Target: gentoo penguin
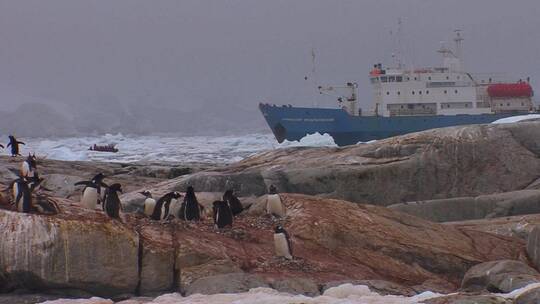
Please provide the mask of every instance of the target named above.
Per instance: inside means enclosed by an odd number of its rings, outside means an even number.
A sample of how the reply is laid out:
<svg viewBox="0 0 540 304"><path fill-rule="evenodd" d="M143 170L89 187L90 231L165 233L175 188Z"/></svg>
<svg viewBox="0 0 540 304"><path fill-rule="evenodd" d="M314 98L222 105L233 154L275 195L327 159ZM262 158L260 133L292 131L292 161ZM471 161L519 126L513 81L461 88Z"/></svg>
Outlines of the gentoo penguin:
<svg viewBox="0 0 540 304"><path fill-rule="evenodd" d="M144 214L150 217L153 214L155 206L156 206L156 200L152 198L152 195L150 191L146 190L138 193L143 194L146 198L144 202Z"/></svg>
<svg viewBox="0 0 540 304"><path fill-rule="evenodd" d="M180 219L188 221L195 220L197 221L200 220L202 208L197 199L195 195L194 189L191 185L187 189L180 211Z"/></svg>
<svg viewBox="0 0 540 304"><path fill-rule="evenodd" d="M122 189L120 184L116 183L111 185L107 188L107 192L103 206L103 210L109 217L118 219L119 217L120 209L122 208L120 200L118 196L118 192L122 193Z"/></svg>
<svg viewBox="0 0 540 304"><path fill-rule="evenodd" d="M216 228L223 228L227 226L231 226L232 228L233 220L233 214L231 209L228 203L224 201L214 201L213 204L213 216L214 224Z"/></svg>
<svg viewBox="0 0 540 304"><path fill-rule="evenodd" d="M174 215L171 212L171 204L177 201L182 195L178 192L170 192L159 198L152 213L151 218L154 220L163 220L168 219L170 215Z"/></svg>
<svg viewBox="0 0 540 304"><path fill-rule="evenodd" d="M239 214L243 211L243 207L241 203L237 197L234 194L232 189L229 189L224 193L223 197L223 201L227 202L229 205L233 215L235 216Z"/></svg>
<svg viewBox="0 0 540 304"><path fill-rule="evenodd" d="M13 157L22 155L19 152L19 144L25 145L25 143L23 142L18 141L13 135L9 135L9 140L11 141L7 144L7 148L11 146L11 156Z"/></svg>
<svg viewBox="0 0 540 304"><path fill-rule="evenodd" d="M37 157L33 154L28 154L28 156L26 160L21 164L21 170L20 168L21 176L24 177L32 177L36 174L37 166Z"/></svg>
<svg viewBox="0 0 540 304"><path fill-rule="evenodd" d="M280 197L275 186L271 185L269 188L269 193L267 196L266 208L267 214L270 214L279 217L284 217L286 213L285 206L283 205Z"/></svg>
<svg viewBox="0 0 540 304"><path fill-rule="evenodd" d="M14 204L19 212L29 213L31 209L32 205L32 200L31 187L29 182L26 178L22 177L13 182L13 188Z"/></svg>
<svg viewBox="0 0 540 304"><path fill-rule="evenodd" d="M85 187L83 191L83 194L81 198L81 205L89 209L93 210L96 208L97 204L104 200L104 197L105 191L102 190L102 187L108 187L107 184L103 183L103 179L106 177L102 173L98 173L100 174L95 175L93 179L89 181L81 181L74 184L77 185L84 185Z"/></svg>
<svg viewBox="0 0 540 304"><path fill-rule="evenodd" d="M23 193L20 184L22 183L26 184L26 187L30 190L28 191L32 192L41 188L42 188L47 191L51 191L50 190L43 187L41 187L41 183L43 182L44 178L40 178L37 174L34 177L30 178L24 177L20 177L17 179L11 182L10 187L12 191L13 201L17 201L22 197Z"/></svg>
<svg viewBox="0 0 540 304"><path fill-rule="evenodd" d="M289 235L285 229L280 226L276 226L274 233L274 240L275 252L276 256L283 257L292 261L293 257L292 244Z"/></svg>

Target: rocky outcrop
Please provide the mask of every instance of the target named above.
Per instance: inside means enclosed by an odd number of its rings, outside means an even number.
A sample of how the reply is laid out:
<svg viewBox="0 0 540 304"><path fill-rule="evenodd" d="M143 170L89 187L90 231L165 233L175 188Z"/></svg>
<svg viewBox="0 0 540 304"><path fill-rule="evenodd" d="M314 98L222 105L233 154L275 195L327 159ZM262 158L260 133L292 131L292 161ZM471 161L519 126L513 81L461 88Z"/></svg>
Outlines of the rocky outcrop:
<svg viewBox="0 0 540 304"><path fill-rule="evenodd" d="M531 231L528 236L527 241L526 247L527 253L529 257L538 270L539 268L540 270L540 225L536 225Z"/></svg>
<svg viewBox="0 0 540 304"><path fill-rule="evenodd" d="M389 206L389 208L436 222L460 221L477 219L502 217L520 215L540 213L540 190L521 190L516 191L486 195L482 195L477 197L463 197L402 203Z"/></svg>
<svg viewBox="0 0 540 304"><path fill-rule="evenodd" d="M512 260L495 261L487 262L476 265L467 271L462 281L461 288L468 291L487 291L499 293L508 293L517 289L522 288L530 284L540 282L540 274L535 270L523 262Z"/></svg>
<svg viewBox="0 0 540 304"><path fill-rule="evenodd" d="M233 274L228 274L205 277L197 280L188 286L186 290L186 295L199 294L206 294L235 293L246 292L250 289L260 287L270 287L261 276L239 273L235 273Z"/></svg>
<svg viewBox="0 0 540 304"><path fill-rule="evenodd" d="M0 287L5 291L22 287L40 290L47 289L74 289L102 296L121 293L144 294L181 289L186 290L201 278L236 273L243 275L259 275L267 283L303 293L312 291L309 282L314 282L318 285L335 280L383 280L406 286L436 285L448 291L454 290L467 270L478 263L503 259L525 259L524 244L521 240L438 224L380 207L300 195L282 194L281 197L288 211L285 219L276 220L268 216L254 216L246 213L236 218L233 229L215 230L209 218L193 224L174 220L169 223L154 222L136 215L124 214L121 220L111 220L98 211L89 211L78 207L71 201L57 199L63 211L57 216L48 216L0 211ZM282 224L292 234L294 261L273 257L273 227Z"/></svg>
<svg viewBox="0 0 540 304"><path fill-rule="evenodd" d="M516 298L514 304L538 304L540 300L540 287L536 287L538 288L531 289L521 294L517 297Z"/></svg>
<svg viewBox="0 0 540 304"><path fill-rule="evenodd" d="M458 197L475 197L480 195L528 189L538 189L540 183L536 183L540 176L540 122L523 122L515 124L462 126L430 130L377 141L373 143L339 148L297 148L279 149L259 154L218 170L201 172L161 183L152 188L155 192L184 191L188 185L194 186L197 191L210 192L223 192L230 184L239 185L242 196L263 195L270 184L276 185L280 192L300 193L387 206L398 203Z"/></svg>
<svg viewBox="0 0 540 304"><path fill-rule="evenodd" d="M483 231L500 235L519 238L527 241L529 235L535 226L540 225L540 214L534 214L536 215L513 216L509 217L495 218L476 220L449 222L444 223L445 225L449 225L463 229Z"/></svg>
<svg viewBox="0 0 540 304"><path fill-rule="evenodd" d="M423 301L422 303L427 304L488 304L513 304L512 300L493 295L472 295L456 294L458 295L453 295L436 298Z"/></svg>

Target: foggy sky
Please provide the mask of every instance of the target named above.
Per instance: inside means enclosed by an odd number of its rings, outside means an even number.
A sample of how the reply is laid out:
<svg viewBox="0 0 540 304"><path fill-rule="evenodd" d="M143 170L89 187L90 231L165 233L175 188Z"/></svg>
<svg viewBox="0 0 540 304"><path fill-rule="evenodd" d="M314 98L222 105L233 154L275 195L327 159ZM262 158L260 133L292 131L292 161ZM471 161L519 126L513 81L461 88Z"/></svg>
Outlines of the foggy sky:
<svg viewBox="0 0 540 304"><path fill-rule="evenodd" d="M505 72L512 78L531 77L533 87L540 91L540 2L536 0L460 0L446 1L424 0L323 1L319 0L216 1L194 0L154 1L142 0L46 1L0 0L0 110L13 110L25 103L45 103L55 105L56 112L72 118L88 113L94 117L102 111L127 111L136 104L138 115L149 113L148 129L164 113L196 113L195 117L178 120L177 125L189 120L192 128L204 130L205 121L223 119L227 115L232 116L235 124L258 130L267 129L256 106L261 101L279 104L311 105L315 101L323 105L334 105L333 99L318 96L314 83L339 84L349 81L358 81L361 101L372 100L367 74L373 63L392 64L391 54L395 51L397 20L401 18L403 59L406 64L416 66L436 66L442 62L437 51L442 40L450 41L456 28L463 30L466 69L473 73ZM315 74L311 74L311 48L316 52ZM129 128L141 116L133 116L132 120L126 119L124 130ZM223 129L231 126L208 123L211 128ZM163 125L160 131L166 131L169 126Z"/></svg>

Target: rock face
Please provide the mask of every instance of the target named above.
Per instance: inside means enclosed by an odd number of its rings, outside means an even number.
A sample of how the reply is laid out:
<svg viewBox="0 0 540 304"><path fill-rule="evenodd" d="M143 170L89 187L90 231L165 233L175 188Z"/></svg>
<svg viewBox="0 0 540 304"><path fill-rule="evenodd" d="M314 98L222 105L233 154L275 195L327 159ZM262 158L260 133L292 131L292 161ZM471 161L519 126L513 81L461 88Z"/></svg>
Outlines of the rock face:
<svg viewBox="0 0 540 304"><path fill-rule="evenodd" d="M444 223L444 224L456 227L493 233L495 234L519 238L527 241L530 233L537 225L540 225L540 214L533 215L515 216L507 217L465 221L451 222Z"/></svg>
<svg viewBox="0 0 540 304"><path fill-rule="evenodd" d="M228 184L241 185L242 196L265 194L270 184L275 184L280 192L300 193L387 206L398 203L457 197L475 197L480 195L528 189L538 189L540 183L536 183L540 165L540 122L523 122L515 124L460 126L426 131L382 140L369 144L337 148L298 148L280 149L260 154L219 170L201 172L159 184L154 189L159 192L184 191L188 185L194 186L197 191L212 192L223 192Z"/></svg>
<svg viewBox="0 0 540 304"><path fill-rule="evenodd" d="M527 241L526 249L528 255L537 269L540 269L540 225L536 225L531 231L528 236Z"/></svg>
<svg viewBox="0 0 540 304"><path fill-rule="evenodd" d="M383 280L410 287L436 283L449 291L455 290L466 271L474 265L488 261L504 259L525 259L524 244L521 240L437 224L380 207L300 195L280 194L288 211L286 219L276 220L268 216L254 216L246 213L236 218L232 229L215 231L211 219L190 223L175 221L168 223L155 222L132 214L124 214L121 221L110 219L98 211L90 211L78 207L71 201L57 199L63 212L56 216L24 214L0 210L0 288L6 291L22 287L33 289L75 289L102 296L125 293L148 294L181 288L186 291L201 278L234 273L245 273L237 276L259 275L265 282L300 292L310 292L309 281L318 284L339 280ZM273 257L273 227L278 224L283 225L292 236L294 260L290 261Z"/></svg>
<svg viewBox="0 0 540 304"><path fill-rule="evenodd" d="M389 206L389 208L403 212L429 220L439 222L457 221L510 216L536 213L540 213L540 190L521 190L509 192L487 195L483 195L476 197L463 197L444 199L402 203Z"/></svg>
<svg viewBox="0 0 540 304"><path fill-rule="evenodd" d="M234 293L247 292L250 288L265 287L269 287L269 285L265 282L263 278L256 275L252 275L241 273L236 273L232 274L228 274L205 277L197 280L186 288L186 295L199 294L207 294Z"/></svg>
<svg viewBox="0 0 540 304"><path fill-rule="evenodd" d="M511 300L496 296L490 295L464 295L458 294L460 295L453 295L431 299L422 302L425 304L513 304L513 301Z"/></svg>
<svg viewBox="0 0 540 304"><path fill-rule="evenodd" d="M487 291L501 293L507 293L526 286L530 284L540 282L540 274L535 270L522 262L513 260L501 260L482 263L475 266L468 270L463 279L461 287L465 290L472 291Z"/></svg>
<svg viewBox="0 0 540 304"><path fill-rule="evenodd" d="M540 287L538 288L532 289L527 291L523 293L517 297L514 303L517 304L538 304L540 301Z"/></svg>

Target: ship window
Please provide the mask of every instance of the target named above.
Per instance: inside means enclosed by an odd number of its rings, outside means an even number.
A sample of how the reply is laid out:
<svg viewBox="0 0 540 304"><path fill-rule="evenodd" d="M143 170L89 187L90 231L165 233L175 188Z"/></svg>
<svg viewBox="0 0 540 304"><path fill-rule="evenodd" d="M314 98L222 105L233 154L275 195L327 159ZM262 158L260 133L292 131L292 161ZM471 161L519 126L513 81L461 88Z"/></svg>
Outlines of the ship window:
<svg viewBox="0 0 540 304"><path fill-rule="evenodd" d="M465 107L468 107L468 104L466 102Z"/></svg>
<svg viewBox="0 0 540 304"><path fill-rule="evenodd" d="M397 91L397 95L400 95L400 91Z"/></svg>
<svg viewBox="0 0 540 304"><path fill-rule="evenodd" d="M414 93L416 92L412 91L412 95L416 94Z"/></svg>
<svg viewBox="0 0 540 304"><path fill-rule="evenodd" d="M446 76L446 79L449 80L449 76Z"/></svg>
<svg viewBox="0 0 540 304"><path fill-rule="evenodd" d="M500 106L502 107L503 105L501 102Z"/></svg>
<svg viewBox="0 0 540 304"><path fill-rule="evenodd" d="M388 79L389 82L395 82L395 76L389 76Z"/></svg>
<svg viewBox="0 0 540 304"><path fill-rule="evenodd" d="M460 80L460 76L457 76L457 80Z"/></svg>
<svg viewBox="0 0 540 304"><path fill-rule="evenodd" d="M388 90L386 93L388 96L390 94Z"/></svg>
<svg viewBox="0 0 540 304"><path fill-rule="evenodd" d="M380 78L381 82L387 82L387 77L385 76L381 76Z"/></svg>
<svg viewBox="0 0 540 304"><path fill-rule="evenodd" d="M396 82L402 82L403 78L402 76L396 76Z"/></svg>
<svg viewBox="0 0 540 304"><path fill-rule="evenodd" d="M522 101L521 106L524 106L524 103Z"/></svg>
<svg viewBox="0 0 540 304"><path fill-rule="evenodd" d="M406 77L406 80L409 81L410 79L410 77Z"/></svg>
<svg viewBox="0 0 540 304"><path fill-rule="evenodd" d="M507 106L510 106L510 103L507 103Z"/></svg>
<svg viewBox="0 0 540 304"><path fill-rule="evenodd" d="M431 76L430 77L429 75L428 80L431 80Z"/></svg>
<svg viewBox="0 0 540 304"><path fill-rule="evenodd" d="M458 90L453 91L455 92L456 95L458 92Z"/></svg>
<svg viewBox="0 0 540 304"><path fill-rule="evenodd" d="M429 90L426 90L426 94L429 94Z"/></svg>
<svg viewBox="0 0 540 304"><path fill-rule="evenodd" d="M444 90L444 94L447 94L447 90Z"/></svg>
<svg viewBox="0 0 540 304"><path fill-rule="evenodd" d="M417 79L417 77L414 77L415 82Z"/></svg>
<svg viewBox="0 0 540 304"><path fill-rule="evenodd" d="M422 93L422 91L419 91L419 95L423 94Z"/></svg>
<svg viewBox="0 0 540 304"><path fill-rule="evenodd" d="M403 105L401 105L401 109L403 109Z"/></svg>

